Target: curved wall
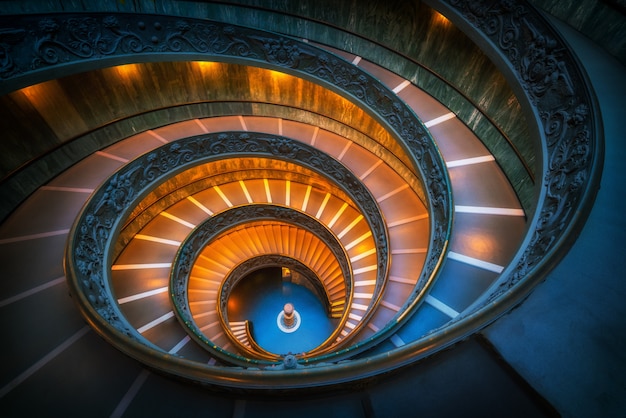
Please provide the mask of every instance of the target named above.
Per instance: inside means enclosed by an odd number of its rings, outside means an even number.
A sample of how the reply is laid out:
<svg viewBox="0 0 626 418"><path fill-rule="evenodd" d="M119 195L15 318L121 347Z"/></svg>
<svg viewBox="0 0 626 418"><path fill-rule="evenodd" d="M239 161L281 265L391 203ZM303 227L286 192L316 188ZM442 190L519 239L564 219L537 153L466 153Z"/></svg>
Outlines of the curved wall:
<svg viewBox="0 0 626 418"><path fill-rule="evenodd" d="M540 197L545 198L540 216L533 217L531 234L526 242L529 246L524 253L519 255L493 290L485 297L497 299L505 293L523 294L546 272L557 257L546 261L545 256L563 251L561 237L572 239L573 235L568 235L573 227L579 226L582 218L577 210L584 204L589 204L593 191L586 187L597 179L598 171L595 161L598 146L595 142L599 129L594 124L593 109L580 107L572 109L572 102L558 102L568 95L561 95L550 90L548 95L541 88L548 84L544 78L525 80L525 87L530 98L538 108L536 123L546 124L533 140L547 139L541 151L532 155L544 156L544 151L550 159L545 165L546 171ZM548 81L555 76L558 84L572 82L584 91L584 77L577 73L574 65L569 73L561 68L553 73L548 73ZM470 2L450 2L463 13L463 17L469 26L480 24L483 10L474 10ZM538 54L530 57L525 56L526 64L540 63L541 58L550 60L552 51L532 49L542 45L531 45L528 49L521 47L521 54ZM515 10L496 10L496 17L516 19ZM573 97L574 105L578 99L585 103L594 101L583 92L581 96ZM493 319L494 311L473 313L475 319L487 315ZM399 351L401 355L414 355L413 345ZM509 35L506 30L500 27L489 35ZM509 309L511 300L496 308L503 312ZM481 300L478 311L493 299ZM530 273L536 273L532 280L524 282ZM501 1L497 6L508 7L510 3ZM468 316L459 319L471 323L472 317ZM531 72L532 76L542 76L542 72L535 74ZM524 286L517 286L521 279ZM398 357L398 364L405 360ZM499 44L500 48L505 49L506 45ZM546 96L550 103L542 101ZM505 52L512 52L511 47Z"/></svg>
<svg viewBox="0 0 626 418"><path fill-rule="evenodd" d="M422 2L379 3L329 2L326 8L318 2L293 2L282 5L269 0L258 2L212 2L164 3L150 6L139 4L116 4L113 11L102 4L63 5L36 5L10 2L3 5L5 13L30 13L62 10L66 12L75 11L108 11L158 13L188 17L201 17L274 31L304 38L352 52L389 69L411 81L446 105L480 137L506 172L526 210L532 213L537 192L534 177L538 169L535 157L540 149L529 134L535 127L529 126L519 102L502 74L470 39L439 14ZM18 96L9 98L5 105L11 114L19 117L25 114L45 122L45 117L18 109L11 110L15 103L32 108L27 99ZM29 133L43 138L42 148L55 146L54 135L50 131ZM10 163L13 167L20 167L27 162L12 159ZM66 67L65 71L81 71L80 65L76 68ZM82 63L83 69L90 68Z"/></svg>

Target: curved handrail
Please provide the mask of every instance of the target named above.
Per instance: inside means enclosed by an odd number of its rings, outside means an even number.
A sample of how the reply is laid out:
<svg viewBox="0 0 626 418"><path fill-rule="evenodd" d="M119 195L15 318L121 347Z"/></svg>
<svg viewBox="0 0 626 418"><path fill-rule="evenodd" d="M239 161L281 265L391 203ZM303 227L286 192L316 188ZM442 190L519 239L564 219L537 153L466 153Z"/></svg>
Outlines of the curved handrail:
<svg viewBox="0 0 626 418"><path fill-rule="evenodd" d="M205 336L196 323L191 312L187 295L187 288L192 268L203 249L212 241L228 230L250 223L256 223L262 220L266 220L295 225L311 232L322 240L329 247L342 269L345 283L346 299L351 301L353 288L352 279L352 272L347 255L340 242L329 229L307 214L282 206L266 204L254 204L231 208L215 215L196 227L184 240L176 254L170 275L170 297L178 320L200 344L214 355L227 362L246 365L254 363L259 359L252 357L244 358L221 348ZM218 293L218 315L224 329L228 328L224 315L226 301L234 283L224 280L220 286ZM333 335L338 335L341 326L348 318L346 313Z"/></svg>
<svg viewBox="0 0 626 418"><path fill-rule="evenodd" d="M324 306L327 311L329 311L333 302L331 297L321 278L306 265L300 261L287 255L280 255L273 254L269 255L256 256L243 262L238 264L227 276L222 284L222 288L226 288L226 292L218 291L218 303L223 311L223 313L220 317L225 319L225 324L229 324L229 320L226 307L232 291L242 279L254 272L263 268L281 266L300 273L308 283L307 287L313 291ZM346 303L343 298L336 302Z"/></svg>
<svg viewBox="0 0 626 418"><path fill-rule="evenodd" d="M236 62L251 62L305 76L338 92L361 104L395 134L421 173L426 186L431 225L431 234L425 267L418 281L418 289L430 285L436 275L435 269L443 258L452 223L452 205L448 178L441 155L423 125L411 110L378 81L340 58L299 41L263 32L199 22L194 27L208 30L209 35L215 36L213 45L220 48L205 53L228 58ZM73 291L79 295L81 310L96 329L117 345L124 344L124 350L139 359L160 368L168 363L174 367L168 371L176 374L185 372L176 366L186 362L170 362L163 357L127 324L117 308L106 298L109 294L108 247L114 239L120 218L124 217L137 197L145 193L152 181L182 169L189 155L176 144L172 144L170 158L163 161L142 160L140 164L119 171L98 191L77 220L69 241L71 250L67 254L68 276ZM204 379L222 381L231 371L210 369L217 373ZM205 368L195 364L186 374L193 379L196 371ZM114 21L104 19L105 27L115 29L119 25ZM287 158L294 158L289 153L291 149L276 149ZM241 45L242 40L249 40L247 49ZM176 26L179 32L187 29ZM346 187L353 187L349 181Z"/></svg>
<svg viewBox="0 0 626 418"><path fill-rule="evenodd" d="M120 232L120 241L113 252L113 258L117 257L125 244L155 216L159 213L166 210L178 201L201 191L232 182L259 179L260 176L268 180L288 181L304 185L311 185L313 191L319 189L315 186L319 183L324 184L326 191L336 198L348 202L350 206L355 206L349 195L340 188L328 182L324 175L300 165L296 166L286 161L258 155L253 157L231 156L203 164L204 175L196 172L193 177L187 176L183 173L173 177L167 182L160 185L141 201L128 217ZM254 170L250 171L245 167L253 161L258 165Z"/></svg>
<svg viewBox="0 0 626 418"><path fill-rule="evenodd" d="M266 350L257 343L255 337L254 339L253 330L253 325L250 321L246 320L245 323L245 328L248 340L251 346L253 351L257 353L262 353L266 356L268 357L272 355L273 354Z"/></svg>
<svg viewBox="0 0 626 418"><path fill-rule="evenodd" d="M558 36L533 10L523 5L510 9L510 2L494 2L490 6L495 13L491 15L483 10L473 9L469 1L453 1L450 6L466 15L453 18L469 22L484 39L493 39L493 49L505 49L499 44L504 38L512 55L502 54L507 61L527 62L513 70L519 75L519 82L528 95L527 100L536 112L538 124L545 131L539 135L546 141L544 161L550 161L541 176L545 190L540 198L537 214L531 225L532 229L523 252L502 275L503 279L473 311L464 315L451 326L433 333L428 337L382 355L325 367L307 369L307 382L298 381L298 376L287 370L261 376L274 387L306 387L331 382L342 382L354 375L361 378L409 363L432 352L435 342L441 347L448 345L496 317L522 298L537 281L542 279L555 261L565 252L567 243L571 241L584 220L594 195L593 189L599 179L602 153L601 128L596 124L597 112L595 101L576 60L564 47ZM544 91L546 78L538 78L528 72L529 64L538 64L532 68L544 68L552 59L556 55L557 68L550 78L573 88L569 93L550 91L550 101L536 95ZM224 371L224 376L233 379L232 386L254 387L254 371ZM145 358L145 352L131 344L127 348L150 363L150 358ZM180 359L172 359L173 371L189 365ZM203 369L197 368L197 381L226 382L219 379L212 380L200 374ZM537 48L537 42L548 42L532 53L528 48Z"/></svg>

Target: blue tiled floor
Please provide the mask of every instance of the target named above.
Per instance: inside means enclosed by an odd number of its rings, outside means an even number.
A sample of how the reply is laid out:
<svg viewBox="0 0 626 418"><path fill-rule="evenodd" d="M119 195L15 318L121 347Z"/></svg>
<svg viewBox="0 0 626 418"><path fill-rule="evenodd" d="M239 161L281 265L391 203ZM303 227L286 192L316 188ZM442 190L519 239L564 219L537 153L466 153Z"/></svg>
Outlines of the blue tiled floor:
<svg viewBox="0 0 626 418"><path fill-rule="evenodd" d="M312 350L321 344L332 332L335 326L332 319L327 317L325 309L320 300L306 287L282 281L279 271L264 270L248 277L238 284L231 294L229 306L229 321L235 321L248 320L252 322L254 339L264 349L277 354L300 353ZM296 311L300 314L301 324L297 330L291 333L286 333L280 330L277 324L277 316L282 311L284 304L288 302L292 303Z"/></svg>

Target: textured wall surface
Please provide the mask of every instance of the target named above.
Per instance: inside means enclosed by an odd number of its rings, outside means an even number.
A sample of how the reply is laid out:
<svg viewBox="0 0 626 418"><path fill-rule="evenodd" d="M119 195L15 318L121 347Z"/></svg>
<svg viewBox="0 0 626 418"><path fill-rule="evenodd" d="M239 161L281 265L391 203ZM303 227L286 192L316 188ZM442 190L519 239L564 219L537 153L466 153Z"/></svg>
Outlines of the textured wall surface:
<svg viewBox="0 0 626 418"><path fill-rule="evenodd" d="M605 50L616 57L622 64L626 64L626 2L622 0L530 0L530 3L565 22L602 46Z"/></svg>
<svg viewBox="0 0 626 418"><path fill-rule="evenodd" d="M416 84L448 107L477 134L498 160L513 184L524 206L530 208L535 195L533 177L537 170L536 163L537 144L529 140L529 126L515 95L500 72L472 41L434 10L421 2L360 2L356 1L336 2L330 0L294 2L264 0L260 1L206 2L177 2L163 1L151 3L133 2L88 2L67 4L27 2L10 2L0 5L0 13L7 14L40 13L50 11L71 11L163 13L187 17L202 17L282 33L336 47L351 52L385 67Z"/></svg>

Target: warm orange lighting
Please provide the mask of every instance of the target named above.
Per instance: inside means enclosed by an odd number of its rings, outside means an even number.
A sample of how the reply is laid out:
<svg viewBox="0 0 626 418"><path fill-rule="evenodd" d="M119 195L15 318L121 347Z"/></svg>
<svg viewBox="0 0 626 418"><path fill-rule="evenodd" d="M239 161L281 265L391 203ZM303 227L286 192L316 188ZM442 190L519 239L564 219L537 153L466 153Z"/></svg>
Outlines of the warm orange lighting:
<svg viewBox="0 0 626 418"><path fill-rule="evenodd" d="M42 95L45 88L43 83L39 83L41 84L32 85L21 89L21 91L31 102L32 103L38 102L38 98Z"/></svg>
<svg viewBox="0 0 626 418"><path fill-rule="evenodd" d="M114 67L119 77L125 80L133 79L139 76L140 72L140 66L137 64L125 64L127 65L122 65Z"/></svg>
<svg viewBox="0 0 626 418"><path fill-rule="evenodd" d="M364 254L372 250L373 244L370 240L358 245L356 248L355 254L360 255L360 254Z"/></svg>
<svg viewBox="0 0 626 418"><path fill-rule="evenodd" d="M446 26L450 24L450 22L446 17L441 14L437 12L435 12L434 15L434 22L437 24L444 26Z"/></svg>
<svg viewBox="0 0 626 418"><path fill-rule="evenodd" d="M239 305L238 301L236 297L231 297L228 299L227 308L229 313L233 313L238 311L239 307Z"/></svg>
<svg viewBox="0 0 626 418"><path fill-rule="evenodd" d="M268 70L268 71L270 75L273 80L279 80L288 77L288 75L282 72L277 71L273 70Z"/></svg>
<svg viewBox="0 0 626 418"><path fill-rule="evenodd" d="M479 258L487 256L495 251L497 246L493 236L486 234L481 234L475 232L471 238L467 241L468 248L473 254L477 254Z"/></svg>
<svg viewBox="0 0 626 418"><path fill-rule="evenodd" d="M218 63L209 61L195 61L194 64L196 67L204 75L213 73L216 69L218 65Z"/></svg>

